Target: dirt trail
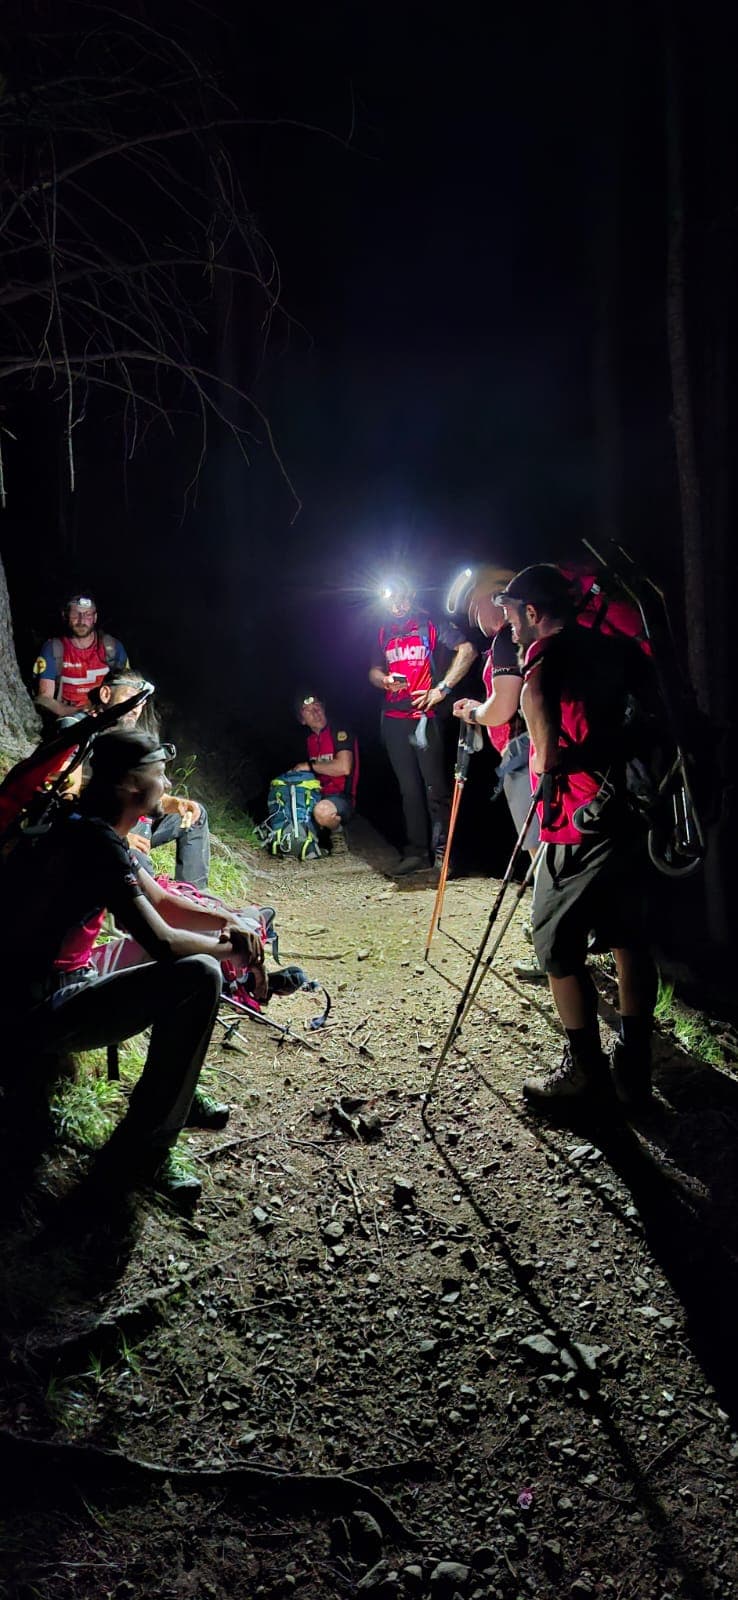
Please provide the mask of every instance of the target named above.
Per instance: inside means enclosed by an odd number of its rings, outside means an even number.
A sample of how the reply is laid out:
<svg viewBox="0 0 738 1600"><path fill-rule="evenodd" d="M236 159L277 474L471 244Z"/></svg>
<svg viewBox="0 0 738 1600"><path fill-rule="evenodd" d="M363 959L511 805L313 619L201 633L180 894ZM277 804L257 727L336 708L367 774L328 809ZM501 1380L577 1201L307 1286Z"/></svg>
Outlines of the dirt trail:
<svg viewBox="0 0 738 1600"><path fill-rule="evenodd" d="M24 1437L114 1449L136 1460L188 1469L243 1466L298 1476L283 1494L243 1481L118 1482L103 1461L73 1494L74 1462L51 1473L42 1513L21 1499L11 1537L9 1595L53 1597L373 1596L578 1597L661 1600L738 1595L735 1525L738 1376L732 1327L738 1275L735 1145L738 1093L735 1077L684 1057L669 1039L659 1041L658 1100L647 1122L548 1127L524 1111L518 1090L524 1073L559 1050L546 993L510 982L510 960L528 950L516 925L448 1062L430 1106L421 1100L442 1038L495 891L481 879L452 883L429 965L421 956L434 893L424 878L397 887L381 874L392 859L369 829L356 829L351 857L302 867L254 860L254 897L277 906L283 960L298 960L332 992L333 1022L309 1051L245 1023L243 1050L211 1052L212 1080L234 1108L225 1133L189 1136L206 1188L192 1224L142 1204L124 1228L104 1219L77 1244L39 1233L12 1261L15 1310L7 1338L5 1425ZM316 1003L300 995L273 1014L299 1028ZM302 1477L332 1474L327 1493L308 1495ZM361 1477L380 1500L362 1506Z"/></svg>

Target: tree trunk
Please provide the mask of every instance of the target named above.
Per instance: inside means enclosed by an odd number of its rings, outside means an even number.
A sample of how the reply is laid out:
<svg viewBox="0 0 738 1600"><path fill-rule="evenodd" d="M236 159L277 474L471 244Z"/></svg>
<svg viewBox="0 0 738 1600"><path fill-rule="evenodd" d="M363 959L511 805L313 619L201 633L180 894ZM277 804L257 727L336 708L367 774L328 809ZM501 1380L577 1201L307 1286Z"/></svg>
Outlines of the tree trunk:
<svg viewBox="0 0 738 1600"><path fill-rule="evenodd" d="M30 697L24 686L19 669L14 644L9 596L3 563L0 559L0 759L10 757L11 764L27 752L39 736L39 722Z"/></svg>
<svg viewBox="0 0 738 1600"><path fill-rule="evenodd" d="M666 86L666 155L667 161L668 221L666 307L667 333L672 389L672 416L681 506L684 591L689 674L700 706L705 712L710 710L710 684L708 671L704 558L700 489L691 396L687 328L685 279L686 275L685 218L678 68L676 40L672 31L666 42L667 79Z"/></svg>

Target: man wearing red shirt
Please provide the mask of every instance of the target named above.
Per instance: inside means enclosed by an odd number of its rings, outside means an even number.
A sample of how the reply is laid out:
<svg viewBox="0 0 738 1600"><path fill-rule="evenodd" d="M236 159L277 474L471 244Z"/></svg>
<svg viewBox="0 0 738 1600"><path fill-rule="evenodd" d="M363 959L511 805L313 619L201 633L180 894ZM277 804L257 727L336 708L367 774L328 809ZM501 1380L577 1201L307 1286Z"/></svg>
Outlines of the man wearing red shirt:
<svg viewBox="0 0 738 1600"><path fill-rule="evenodd" d="M524 1095L534 1107L591 1099L610 1090L606 1063L600 1044L596 991L585 967L588 948L614 951L618 975L620 1034L611 1058L615 1090L622 1103L635 1108L650 1096L650 1039L657 981L642 928L643 839L626 804L624 731L626 701L638 674L648 670L644 655L629 640L608 638L578 625L570 586L557 567L538 564L522 571L499 596L525 664L521 707L531 735L531 781L546 777L549 792L539 806L541 842L534 889L532 927L536 954L549 979L551 991L567 1037L562 1062L551 1072L524 1082Z"/></svg>
<svg viewBox="0 0 738 1600"><path fill-rule="evenodd" d="M99 630L96 604L91 595L74 594L63 608L65 630L62 636L46 640L34 665L34 675L37 680L36 702L40 712L56 717L68 717L70 710L91 710L89 694L99 687L110 671L127 668L128 664L126 650L119 641Z"/></svg>
<svg viewBox="0 0 738 1600"><path fill-rule="evenodd" d="M471 627L484 635L491 643L482 658L482 677L487 699L483 701L467 698L456 701L453 707L454 716L468 723L486 727L490 741L500 757L494 795L503 792L518 836L530 811L532 794L529 772L529 736L520 711L523 672L510 626L494 597L513 574L490 566L475 570L466 569L454 583L448 597L447 608L452 615L464 609ZM529 960L514 962L512 969L518 980L530 982L545 982L545 975L532 951ZM538 818L534 816L526 834L525 847L533 859L539 842ZM526 923L523 929L527 938L531 937L530 924Z"/></svg>
<svg viewBox="0 0 738 1600"><path fill-rule="evenodd" d="M385 694L382 722L382 738L401 792L406 838L397 877L427 867L429 836L437 864L443 859L450 808L450 786L445 767L442 739L434 710L466 673L477 652L448 617L438 626L417 603L412 585L404 578L387 591L388 622L381 628L368 679ZM440 681L435 666L435 654L439 644L456 653Z"/></svg>
<svg viewBox="0 0 738 1600"><path fill-rule="evenodd" d="M345 726L330 724L323 701L311 694L298 697L297 709L300 722L308 729L306 765L320 781L321 797L313 807L312 817L316 827L326 829L331 835L331 854L347 853L343 829L353 812L358 781L357 745L353 735Z"/></svg>

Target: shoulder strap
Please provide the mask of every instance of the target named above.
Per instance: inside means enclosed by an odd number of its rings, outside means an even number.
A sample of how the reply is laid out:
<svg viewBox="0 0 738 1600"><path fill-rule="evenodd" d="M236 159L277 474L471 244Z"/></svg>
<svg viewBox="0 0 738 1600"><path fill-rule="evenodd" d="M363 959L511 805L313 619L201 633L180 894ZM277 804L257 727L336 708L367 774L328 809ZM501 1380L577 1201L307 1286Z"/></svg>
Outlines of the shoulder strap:
<svg viewBox="0 0 738 1600"><path fill-rule="evenodd" d="M57 637L52 637L50 641L54 663L56 670L56 677L54 695L55 699L61 697L61 681L63 665L63 647L62 640Z"/></svg>
<svg viewBox="0 0 738 1600"><path fill-rule="evenodd" d="M112 668L116 663L116 640L109 633L102 633L100 637L103 646L105 657L108 667Z"/></svg>

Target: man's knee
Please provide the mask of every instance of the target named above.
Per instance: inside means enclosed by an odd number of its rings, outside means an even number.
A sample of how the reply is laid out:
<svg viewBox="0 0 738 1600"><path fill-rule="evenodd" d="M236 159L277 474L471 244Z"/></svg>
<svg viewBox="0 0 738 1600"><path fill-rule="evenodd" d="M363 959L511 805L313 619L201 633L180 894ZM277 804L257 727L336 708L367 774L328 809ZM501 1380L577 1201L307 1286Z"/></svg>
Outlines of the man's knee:
<svg viewBox="0 0 738 1600"><path fill-rule="evenodd" d="M174 987L182 994L187 997L195 993L206 998L211 997L216 1004L222 990L222 971L219 961L213 956L206 954L199 954L183 958L167 969L173 976Z"/></svg>
<svg viewBox="0 0 738 1600"><path fill-rule="evenodd" d="M340 818L333 803L329 800L320 800L315 805L312 813L313 819L317 826L334 830L340 822Z"/></svg>

